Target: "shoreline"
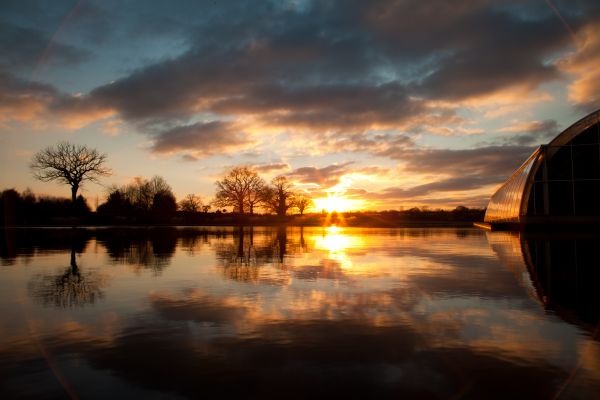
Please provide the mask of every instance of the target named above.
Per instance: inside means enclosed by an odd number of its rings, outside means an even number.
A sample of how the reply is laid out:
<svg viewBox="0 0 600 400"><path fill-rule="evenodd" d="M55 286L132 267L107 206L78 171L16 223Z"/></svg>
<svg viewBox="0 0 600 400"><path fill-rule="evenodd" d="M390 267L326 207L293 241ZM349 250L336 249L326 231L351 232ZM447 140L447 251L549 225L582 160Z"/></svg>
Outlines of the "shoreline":
<svg viewBox="0 0 600 400"><path fill-rule="evenodd" d="M58 228L62 229L71 228L103 228L107 229L120 228L126 229L147 228L182 228L205 227L308 227L312 228L336 226L340 228L445 228L471 228L476 227L472 221L411 221L407 222L394 224L372 224L368 225L352 224L338 224L334 223L328 224L309 224L287 223L286 222L269 224L261 223L207 224L160 224L156 223L146 224L83 224L79 225L65 224L38 224L1 226L2 229L11 229L15 228L22 229L41 229Z"/></svg>

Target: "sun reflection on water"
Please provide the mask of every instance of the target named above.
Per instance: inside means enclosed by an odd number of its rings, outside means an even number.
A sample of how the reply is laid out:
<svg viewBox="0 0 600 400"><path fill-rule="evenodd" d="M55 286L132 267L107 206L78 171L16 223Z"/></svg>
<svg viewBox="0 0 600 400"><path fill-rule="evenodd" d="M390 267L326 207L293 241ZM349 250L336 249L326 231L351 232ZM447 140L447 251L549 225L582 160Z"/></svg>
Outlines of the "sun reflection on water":
<svg viewBox="0 0 600 400"><path fill-rule="evenodd" d="M315 249L328 252L328 259L338 262L341 268L348 269L353 268L353 262L346 252L350 249L358 247L362 244L362 240L360 236L350 235L344 232L343 228L333 225L324 229L321 235L314 236L314 243Z"/></svg>

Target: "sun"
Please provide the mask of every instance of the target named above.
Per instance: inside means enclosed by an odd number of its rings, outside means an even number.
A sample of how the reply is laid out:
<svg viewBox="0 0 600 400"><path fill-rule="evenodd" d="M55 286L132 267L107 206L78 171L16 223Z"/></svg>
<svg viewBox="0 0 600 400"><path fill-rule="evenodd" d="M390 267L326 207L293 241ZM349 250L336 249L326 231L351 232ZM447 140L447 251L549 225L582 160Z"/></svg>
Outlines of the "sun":
<svg viewBox="0 0 600 400"><path fill-rule="evenodd" d="M360 206L359 201L346 198L342 195L334 193L328 193L327 197L317 198L313 199L315 206L314 206L316 210L324 210L328 213L337 212L344 212L356 209Z"/></svg>

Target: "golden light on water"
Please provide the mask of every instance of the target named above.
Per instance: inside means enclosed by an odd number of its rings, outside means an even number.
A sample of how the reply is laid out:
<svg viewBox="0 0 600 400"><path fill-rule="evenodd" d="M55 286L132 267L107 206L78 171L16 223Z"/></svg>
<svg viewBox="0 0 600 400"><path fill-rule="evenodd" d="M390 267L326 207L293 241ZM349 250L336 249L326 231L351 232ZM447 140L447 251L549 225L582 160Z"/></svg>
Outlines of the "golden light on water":
<svg viewBox="0 0 600 400"><path fill-rule="evenodd" d="M337 262L344 269L349 269L353 267L352 259L345 253L350 249L362 246L362 240L360 236L352 235L343 232L343 229L334 225L325 228L322 234L314 237L314 245L315 249L328 252L327 258Z"/></svg>
<svg viewBox="0 0 600 400"><path fill-rule="evenodd" d="M324 249L332 253L337 253L344 252L347 248L352 247L351 237L341 233L341 229L336 226L332 226L325 229L327 233L323 236L317 239L316 246L318 248Z"/></svg>

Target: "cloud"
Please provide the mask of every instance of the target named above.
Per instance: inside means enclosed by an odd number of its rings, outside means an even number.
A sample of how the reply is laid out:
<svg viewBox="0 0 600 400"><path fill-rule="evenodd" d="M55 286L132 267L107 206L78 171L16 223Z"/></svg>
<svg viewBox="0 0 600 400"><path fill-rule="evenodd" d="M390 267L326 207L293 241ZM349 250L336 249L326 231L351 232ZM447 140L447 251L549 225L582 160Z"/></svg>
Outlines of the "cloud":
<svg viewBox="0 0 600 400"><path fill-rule="evenodd" d="M289 170L291 166L287 163L282 163L277 163L261 164L255 165L251 168L259 172L265 173L269 173L277 171L282 171Z"/></svg>
<svg viewBox="0 0 600 400"><path fill-rule="evenodd" d="M576 77L568 87L569 100L588 111L594 111L600 107L600 68L597 67L600 65L600 24L596 23L585 26L580 32L578 36L579 41L576 51L560 60L558 64L562 70Z"/></svg>
<svg viewBox="0 0 600 400"><path fill-rule="evenodd" d="M466 174L490 176L503 176L508 174L518 167L532 152L534 148L527 146L511 146L489 146L469 149L391 149L381 154L405 162L404 168L407 172L452 174L458 176Z"/></svg>
<svg viewBox="0 0 600 400"><path fill-rule="evenodd" d="M41 127L54 123L73 130L95 122L108 132L137 131L150 143L149 151L191 161L215 155L245 154L262 173L285 173L298 183L321 191L341 183L346 175L361 174L371 177L387 173L340 161L341 153L355 153L344 159L387 158L386 163L397 162L400 173L417 177L406 187L376 192L381 198L424 199L484 188L503 181L530 153L533 146L555 135L559 123L553 120L520 122L492 131L486 120L521 112L511 121L524 121L524 106L537 115L536 106L545 101L560 101L561 92L547 83L571 81L568 96L575 105L591 109L598 105L600 32L593 0L557 7L579 40L574 47L570 36L548 4L510 1L497 4L484 0L468 0L450 5L445 1L335 1L327 2L216 2L182 4L175 8L159 5L145 6L138 16L120 15L109 3L76 9L77 21L70 21L56 38L70 39L68 43L54 40L46 56L52 65L71 65L91 59L97 69L107 68L96 52L112 46L117 55L150 37L157 50L147 59L134 61L78 94L71 93L66 78L51 85L20 79L44 52L49 37L71 6L62 4L50 14L53 23L41 24L44 7L33 6L30 26L21 26L24 10L6 13L0 31L0 42L6 50L0 57L0 124L15 121ZM326 162L310 160L293 171L288 163L263 161L297 159L304 155L329 157ZM455 136L478 135L495 134L471 148L455 140ZM95 36L110 29L101 46L88 46ZM423 147L422 143L452 143L452 149ZM131 36L133 42L116 43L116 39ZM381 182L369 182L369 189L366 194ZM57 77L66 71L55 69ZM81 22L97 20L96 25ZM271 151L269 158L258 158Z"/></svg>
<svg viewBox="0 0 600 400"><path fill-rule="evenodd" d="M545 120L543 121L533 121L516 123L497 130L500 132L517 133L506 137L503 137L495 141L495 144L504 145L531 146L538 145L549 141L558 134L558 123L554 120Z"/></svg>
<svg viewBox="0 0 600 400"><path fill-rule="evenodd" d="M422 204L484 206L489 199L492 189L487 193L480 194L478 191L500 184L532 153L533 147L526 145L492 145L469 149L452 149L412 148L390 149L383 154L402 162L402 170L411 175L419 175L429 182L406 187L389 187L379 191L363 193L363 197L386 202L401 201L405 202L410 201Z"/></svg>
<svg viewBox="0 0 600 400"><path fill-rule="evenodd" d="M22 79L7 71L0 68L0 123L16 121L29 123L33 127L45 127L51 124L55 124L70 129L77 129L90 123L107 118L114 115L114 111L107 108L99 107L92 103L82 101L79 96L74 96L61 93L51 85Z"/></svg>
<svg viewBox="0 0 600 400"><path fill-rule="evenodd" d="M489 95L504 89L520 86L532 90L542 83L559 78L559 73L554 66L544 62L546 57L568 44L568 37L557 27L555 16L547 10L537 10L535 18L526 18L527 10L521 10L517 7L493 7L486 1L469 1L453 7L442 1L419 5L409 2L396 2L377 13L370 13L370 21L389 47L391 52L397 52L399 57L410 55L414 58L429 56L430 60L426 65L427 76L417 80L413 86L415 91L430 98L458 100ZM394 38L398 45L393 48L391 42ZM422 28L424 23L428 28L425 32Z"/></svg>
<svg viewBox="0 0 600 400"><path fill-rule="evenodd" d="M54 88L49 85L28 82L0 69L0 122L4 122L13 120L20 121L29 121L39 114L45 111L49 103L52 102L57 93Z"/></svg>
<svg viewBox="0 0 600 400"><path fill-rule="evenodd" d="M76 64L88 59L91 54L87 50L53 40L43 31L33 28L19 26L3 19L0 19L0 48L2 48L2 54L0 54L0 64L7 68L13 68L34 67L39 61L48 64L71 65Z"/></svg>
<svg viewBox="0 0 600 400"><path fill-rule="evenodd" d="M440 180L425 184L414 186L407 189L401 188L388 188L371 197L383 199L411 199L427 195L432 193L461 191L477 189L487 185L498 183L498 177L480 176L474 176L471 175L463 177L454 177Z"/></svg>
<svg viewBox="0 0 600 400"><path fill-rule="evenodd" d="M352 168L348 167L354 163L351 161L340 164L332 164L325 167L302 167L294 170L288 174L289 177L301 183L305 183L318 185L323 188L334 186L339 183L340 178L344 175L351 172Z"/></svg>
<svg viewBox="0 0 600 400"><path fill-rule="evenodd" d="M499 129L500 132L523 133L544 133L550 131L555 132L559 126L555 120L545 120L543 121L535 121L521 122L510 125L503 128Z"/></svg>
<svg viewBox="0 0 600 400"><path fill-rule="evenodd" d="M521 92L530 92L542 83L557 79L560 75L554 64L545 62L548 56L564 48L568 41L557 27L554 14L537 10L538 18L524 18L530 11L516 6L492 7L486 2L472 1L460 7L449 9L444 2L425 6L396 2L379 2L324 5L308 4L301 10L281 6L252 8L244 4L237 6L222 5L223 9L233 7L245 12L226 29L222 21L203 21L202 35L190 29L190 48L182 55L147 65L111 83L97 87L79 100L101 108L115 110L122 118L139 123L174 121L186 124L194 114L208 112L235 117L251 115L265 126L320 132L330 130L351 134L379 128L415 129L442 111L435 101L462 100L492 95L517 88ZM469 134L482 132L464 127L450 128L446 122L455 112L446 103L444 119L431 124L429 131L435 134ZM218 47L214 41L216 32L224 35ZM414 66L414 74L399 79ZM432 9L445 9L444 13L431 13ZM429 28L425 36L422 27L426 24Z"/></svg>
<svg viewBox="0 0 600 400"><path fill-rule="evenodd" d="M220 121L213 121L209 122L200 122L190 125L180 126L158 133L154 138L154 143L152 146L152 150L157 153L188 153L192 156L197 158L236 151L252 146L254 142L250 135L244 132L235 123Z"/></svg>

